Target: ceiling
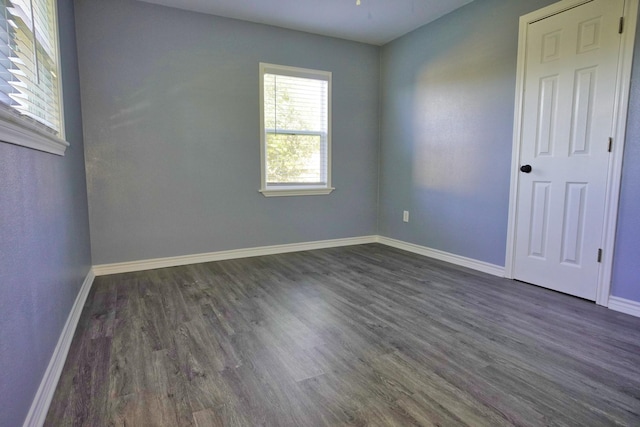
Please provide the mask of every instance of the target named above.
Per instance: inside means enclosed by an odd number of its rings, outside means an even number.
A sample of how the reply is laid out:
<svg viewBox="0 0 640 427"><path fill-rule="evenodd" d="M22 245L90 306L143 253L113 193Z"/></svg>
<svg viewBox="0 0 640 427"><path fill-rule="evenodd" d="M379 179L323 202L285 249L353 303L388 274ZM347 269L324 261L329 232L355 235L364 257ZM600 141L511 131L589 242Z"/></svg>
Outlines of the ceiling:
<svg viewBox="0 0 640 427"><path fill-rule="evenodd" d="M356 0L141 0L146 2L188 10L308 32L378 45L382 45L446 14L472 1L473 0L360 0L361 4L356 6Z"/></svg>

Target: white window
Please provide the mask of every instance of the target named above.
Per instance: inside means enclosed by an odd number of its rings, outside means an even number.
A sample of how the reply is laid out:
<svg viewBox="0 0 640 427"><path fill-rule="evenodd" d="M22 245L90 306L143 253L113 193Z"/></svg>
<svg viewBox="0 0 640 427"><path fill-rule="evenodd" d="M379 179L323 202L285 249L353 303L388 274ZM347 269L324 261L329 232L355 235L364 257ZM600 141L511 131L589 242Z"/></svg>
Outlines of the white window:
<svg viewBox="0 0 640 427"><path fill-rule="evenodd" d="M260 63L261 116L261 192L266 196L284 196L329 194L333 189L331 185L331 72L290 67Z"/></svg>
<svg viewBox="0 0 640 427"><path fill-rule="evenodd" d="M68 145L64 138L64 124L63 117L56 5L56 0L0 0L0 141L11 143L62 155Z"/></svg>

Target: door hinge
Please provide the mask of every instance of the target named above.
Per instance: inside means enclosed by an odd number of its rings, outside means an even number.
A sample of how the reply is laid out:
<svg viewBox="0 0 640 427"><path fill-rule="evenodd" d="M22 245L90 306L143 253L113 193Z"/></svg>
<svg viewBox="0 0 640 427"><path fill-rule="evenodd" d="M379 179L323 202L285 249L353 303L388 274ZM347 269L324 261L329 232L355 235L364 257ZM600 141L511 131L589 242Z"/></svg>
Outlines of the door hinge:
<svg viewBox="0 0 640 427"><path fill-rule="evenodd" d="M602 249L598 249L598 253L597 262L600 263L602 262L603 251Z"/></svg>
<svg viewBox="0 0 640 427"><path fill-rule="evenodd" d="M619 26L619 34L622 34L624 29L624 17L620 17Z"/></svg>
<svg viewBox="0 0 640 427"><path fill-rule="evenodd" d="M613 144L613 138L611 137L609 137L608 150L609 154L610 153L612 152Z"/></svg>

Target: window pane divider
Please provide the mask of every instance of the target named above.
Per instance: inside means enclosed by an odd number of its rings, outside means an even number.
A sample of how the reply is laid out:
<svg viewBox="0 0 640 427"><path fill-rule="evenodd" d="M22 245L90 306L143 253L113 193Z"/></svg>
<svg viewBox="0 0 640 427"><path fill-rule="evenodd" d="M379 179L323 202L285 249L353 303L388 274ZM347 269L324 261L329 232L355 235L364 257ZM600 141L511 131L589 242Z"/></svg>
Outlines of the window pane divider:
<svg viewBox="0 0 640 427"><path fill-rule="evenodd" d="M327 134L325 132L317 131L298 130L276 129L266 129L266 133L276 135L280 134L295 135L310 135L323 137Z"/></svg>

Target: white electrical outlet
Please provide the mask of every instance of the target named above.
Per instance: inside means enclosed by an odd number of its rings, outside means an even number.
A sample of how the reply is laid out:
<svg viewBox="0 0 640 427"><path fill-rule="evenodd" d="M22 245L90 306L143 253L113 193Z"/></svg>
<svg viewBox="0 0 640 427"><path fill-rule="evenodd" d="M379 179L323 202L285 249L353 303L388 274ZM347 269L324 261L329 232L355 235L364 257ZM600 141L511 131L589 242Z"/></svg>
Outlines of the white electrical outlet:
<svg viewBox="0 0 640 427"><path fill-rule="evenodd" d="M407 210L403 211L403 222L404 222L408 223L409 221L409 211L405 211Z"/></svg>

